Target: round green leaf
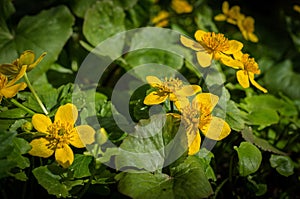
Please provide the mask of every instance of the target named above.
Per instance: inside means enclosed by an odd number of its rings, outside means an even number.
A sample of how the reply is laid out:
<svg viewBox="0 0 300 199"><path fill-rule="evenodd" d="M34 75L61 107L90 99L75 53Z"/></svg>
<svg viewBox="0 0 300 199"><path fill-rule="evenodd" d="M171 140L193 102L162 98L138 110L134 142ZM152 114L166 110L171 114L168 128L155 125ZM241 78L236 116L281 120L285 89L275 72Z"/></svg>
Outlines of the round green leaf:
<svg viewBox="0 0 300 199"><path fill-rule="evenodd" d="M274 155L272 154L270 158L270 163L273 168L276 168L276 171L280 174L287 177L293 174L294 172L294 166L292 160L287 156L278 155Z"/></svg>

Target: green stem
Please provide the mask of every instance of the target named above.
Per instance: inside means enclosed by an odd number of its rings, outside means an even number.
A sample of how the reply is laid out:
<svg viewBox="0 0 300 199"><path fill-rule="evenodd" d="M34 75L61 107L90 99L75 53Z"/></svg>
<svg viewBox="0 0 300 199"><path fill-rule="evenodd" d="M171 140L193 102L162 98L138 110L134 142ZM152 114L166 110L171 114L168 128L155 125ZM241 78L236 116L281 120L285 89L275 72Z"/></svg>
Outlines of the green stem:
<svg viewBox="0 0 300 199"><path fill-rule="evenodd" d="M40 99L34 89L29 80L26 72L25 71L24 77L27 84L27 85L31 91L39 105L42 109L46 116L47 114L48 116L48 112Z"/></svg>
<svg viewBox="0 0 300 199"><path fill-rule="evenodd" d="M12 98L10 100L13 104L22 109L28 113L32 115L33 115L36 113L34 112L20 103L16 100Z"/></svg>

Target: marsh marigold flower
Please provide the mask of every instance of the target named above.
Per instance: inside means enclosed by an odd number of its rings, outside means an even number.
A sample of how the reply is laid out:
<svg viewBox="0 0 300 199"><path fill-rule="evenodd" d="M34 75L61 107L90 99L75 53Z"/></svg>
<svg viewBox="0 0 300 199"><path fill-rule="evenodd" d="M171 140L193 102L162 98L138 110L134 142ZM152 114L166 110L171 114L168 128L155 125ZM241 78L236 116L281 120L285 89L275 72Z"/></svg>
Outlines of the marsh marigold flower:
<svg viewBox="0 0 300 199"><path fill-rule="evenodd" d="M55 154L55 158L58 163L65 168L69 167L73 163L74 155L72 150L70 144L77 148L83 148L86 144L90 144L94 142L95 138L95 132L93 128L88 125L82 125L75 127L74 126L78 116L78 112L76 106L69 103L59 107L55 115L54 122L47 116L42 114L35 114L32 118L32 123L35 129L39 132L46 134L46 136L32 140L29 144L33 147L29 152L31 155L40 157L47 158L54 154Z"/></svg>
<svg viewBox="0 0 300 199"><path fill-rule="evenodd" d="M258 42L258 38L257 37L254 33L255 28L254 27L254 23L255 23L253 18L249 16L247 16L247 17L237 23L238 26L243 36L246 40L250 40L252 42Z"/></svg>
<svg viewBox="0 0 300 199"><path fill-rule="evenodd" d="M296 12L300 13L300 6L298 5L294 5L293 8Z"/></svg>
<svg viewBox="0 0 300 199"><path fill-rule="evenodd" d="M196 95L192 102L188 104L184 107L177 107L181 113L181 117L186 129L188 145L189 149L187 154L192 155L199 151L201 142L201 138L199 132L199 128L203 134L207 137L211 139L219 141L223 139L229 135L231 131L230 127L227 122L220 118L212 116L212 111L218 102L219 97L210 93L201 93Z"/></svg>
<svg viewBox="0 0 300 199"><path fill-rule="evenodd" d="M156 27L164 27L168 26L169 22L169 13L166 11L160 11L154 18L153 17L151 21L154 25L155 24Z"/></svg>
<svg viewBox="0 0 300 199"><path fill-rule="evenodd" d="M16 84L17 81L22 78L26 70L26 67L22 67L20 71L16 77L11 80L9 80L7 76L0 73L0 102L1 102L3 97L7 98L11 98L15 96L19 91L24 90L27 86L27 84L23 82L18 83Z"/></svg>
<svg viewBox="0 0 300 199"><path fill-rule="evenodd" d="M249 81L251 84L260 90L265 93L267 93L267 90L258 84L254 79L254 74L260 74L260 70L259 67L254 58L250 58L249 55L250 54L245 54L239 53L241 54L236 54L235 57L237 60L241 62L242 66L236 73L237 79L240 85L244 88L248 88L250 85Z"/></svg>
<svg viewBox="0 0 300 199"><path fill-rule="evenodd" d="M192 12L193 8L186 0L172 0L171 4L171 8L177 13L179 14L188 13Z"/></svg>
<svg viewBox="0 0 300 199"><path fill-rule="evenodd" d="M229 9L229 3L226 1L224 1L222 5L222 10L223 14L219 14L214 17L214 20L219 21L227 21L229 23L236 25L238 21L241 21L245 17L243 13L242 15L240 12L240 7L236 5L237 6L234 6Z"/></svg>
<svg viewBox="0 0 300 199"><path fill-rule="evenodd" d="M1 64L0 67L0 73L1 73L9 77L9 78L13 78L17 76L20 72L22 68L22 67L26 67L26 72L32 71L31 70L35 67L36 67L39 62L43 59L46 54L45 51L35 62L35 54L30 50L26 50L21 54L19 58L13 61L12 64Z"/></svg>
<svg viewBox="0 0 300 199"><path fill-rule="evenodd" d="M199 42L197 43L183 36L180 37L181 43L185 46L190 48L196 51L197 60L202 67L207 67L211 65L212 59L219 60L225 65L237 68L239 67L240 63L235 61L232 57L233 54L237 53L242 50L243 45L241 42L234 40L228 40L222 33L206 32L201 30L197 30L195 34L195 38Z"/></svg>
<svg viewBox="0 0 300 199"><path fill-rule="evenodd" d="M156 89L157 90L153 91L146 96L144 100L144 104L148 105L152 105L159 104L165 101L169 98L170 101L175 101L173 102L181 101L181 98L185 98L185 97L194 95L195 94L200 91L201 91L201 87L197 85L184 85L182 81L177 78L167 78L163 81L154 76L147 76L146 79L150 86Z"/></svg>

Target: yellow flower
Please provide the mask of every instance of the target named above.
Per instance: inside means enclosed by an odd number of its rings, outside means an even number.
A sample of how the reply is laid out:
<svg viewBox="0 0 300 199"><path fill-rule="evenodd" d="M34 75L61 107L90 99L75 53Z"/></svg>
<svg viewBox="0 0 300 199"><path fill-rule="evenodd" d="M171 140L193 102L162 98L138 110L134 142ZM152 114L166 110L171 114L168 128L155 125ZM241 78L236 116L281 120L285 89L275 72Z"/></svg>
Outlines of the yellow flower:
<svg viewBox="0 0 300 199"><path fill-rule="evenodd" d="M180 103L182 97L183 98L193 95L200 91L201 91L201 87L197 85L183 85L183 82L177 78L172 78L172 77L168 79L166 77L164 81L162 81L154 76L147 76L146 78L148 83L152 86L150 87L156 88L156 90L147 95L144 100L144 104L149 105L153 105L162 103L168 99L168 97L170 101L172 101Z"/></svg>
<svg viewBox="0 0 300 199"><path fill-rule="evenodd" d="M235 55L235 58L242 63L242 67L236 72L237 79L240 85L244 88L248 88L250 85L249 81L250 81L252 85L253 85L260 90L265 93L267 93L267 90L258 84L254 79L254 74L260 74L260 70L259 67L254 58L249 58L249 54L244 54L240 53Z"/></svg>
<svg viewBox="0 0 300 199"><path fill-rule="evenodd" d="M188 13L192 12L193 8L186 0L172 0L171 5L171 7L176 13L180 14L184 13Z"/></svg>
<svg viewBox="0 0 300 199"><path fill-rule="evenodd" d="M156 27L166 27L169 23L169 19L168 21L169 15L170 14L166 11L160 11L157 16L156 16L151 20L153 24L155 24Z"/></svg>
<svg viewBox="0 0 300 199"><path fill-rule="evenodd" d="M254 19L251 17L247 16L246 18L240 21L239 20L237 24L243 36L246 40L250 40L252 42L258 42L258 38L257 37L254 33L255 28L254 27Z"/></svg>
<svg viewBox="0 0 300 199"><path fill-rule="evenodd" d="M236 68L240 67L240 63L234 60L231 55L240 52L243 46L241 42L234 40L228 40L222 33L207 32L200 30L195 32L195 37L199 44L183 36L180 37L181 43L185 46L190 48L196 51L197 60L202 67L207 67L211 65L212 59L219 60L224 64L232 67Z"/></svg>
<svg viewBox="0 0 300 199"><path fill-rule="evenodd" d="M11 98L15 96L19 91L24 90L27 86L27 84L23 82L16 84L15 83L21 78L22 78L26 70L26 67L22 67L20 71L17 76L13 79L9 81L7 76L0 73L0 102L1 102L3 97L7 98Z"/></svg>
<svg viewBox="0 0 300 199"><path fill-rule="evenodd" d="M38 132L45 133L47 136L32 140L30 144L32 148L29 152L30 155L46 158L50 157L54 152L56 161L65 168L69 167L73 163L74 157L73 151L69 145L70 144L78 148L83 148L86 144L90 144L94 142L95 132L93 128L88 125L82 125L75 127L74 126L78 116L78 112L76 106L69 103L59 107L55 115L53 124L49 117L42 114L35 114L32 118L32 123L34 127Z"/></svg>
<svg viewBox="0 0 300 199"><path fill-rule="evenodd" d="M19 58L13 61L12 64L1 64L0 67L0 73L1 73L9 77L9 78L13 78L17 76L20 72L23 66L27 67L26 68L26 72L28 72L32 70L44 57L46 55L45 51L35 62L35 54L30 50L26 50L21 54Z"/></svg>
<svg viewBox="0 0 300 199"><path fill-rule="evenodd" d="M298 5L294 5L293 8L296 12L300 13L300 6Z"/></svg>
<svg viewBox="0 0 300 199"><path fill-rule="evenodd" d="M192 102L185 107L179 108L183 122L186 128L187 137L189 150L187 154L192 155L199 151L201 142L201 138L199 132L199 128L203 134L207 137L214 140L218 140L218 141L223 139L229 135L231 130L229 125L223 119L213 116L212 115L212 111L218 102L219 99L218 96L208 93L201 93L196 95Z"/></svg>
<svg viewBox="0 0 300 199"><path fill-rule="evenodd" d="M238 6L234 6L229 9L229 3L226 1L224 1L222 5L222 10L223 14L219 14L214 17L215 20L218 21L227 21L229 23L236 25L238 21L243 20L243 19L245 16L244 15L240 13L240 7Z"/></svg>

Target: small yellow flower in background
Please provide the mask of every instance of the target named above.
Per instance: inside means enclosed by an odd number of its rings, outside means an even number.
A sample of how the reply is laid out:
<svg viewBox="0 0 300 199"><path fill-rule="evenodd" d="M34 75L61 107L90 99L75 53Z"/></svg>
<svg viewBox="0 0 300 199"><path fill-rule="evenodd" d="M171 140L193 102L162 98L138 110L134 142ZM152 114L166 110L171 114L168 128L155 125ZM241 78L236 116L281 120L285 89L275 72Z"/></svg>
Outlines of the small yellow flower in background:
<svg viewBox="0 0 300 199"><path fill-rule="evenodd" d="M243 19L245 16L244 15L240 13L240 7L238 6L234 6L229 9L229 3L226 1L224 1L222 5L222 10L223 14L219 14L214 17L214 20L219 21L227 21L229 23L236 25L238 21L243 20Z"/></svg>
<svg viewBox="0 0 300 199"><path fill-rule="evenodd" d="M293 8L296 12L300 13L300 6L298 5L294 5Z"/></svg>
<svg viewBox="0 0 300 199"><path fill-rule="evenodd" d="M197 85L184 85L182 81L177 78L172 78L172 77L168 79L166 77L164 81L162 81L154 76L147 76L146 78L147 82L151 85L151 87L155 88L156 90L147 95L144 100L144 104L148 105L152 105L159 104L164 102L169 98L170 101L181 103L179 102L184 101L180 98L185 98L185 97L194 95L195 94L200 91L201 91L201 87Z"/></svg>
<svg viewBox="0 0 300 199"><path fill-rule="evenodd" d="M239 84L244 88L248 88L250 85L249 80L251 83L251 84L260 90L265 93L267 93L267 90L258 84L254 79L254 74L260 74L260 70L259 67L254 58L249 58L249 54L244 54L240 53L235 55L235 58L242 63L243 67L240 68L240 70L238 70L236 74Z"/></svg>
<svg viewBox="0 0 300 199"><path fill-rule="evenodd" d="M255 22L253 18L249 16L247 16L247 17L240 21L238 21L238 24L237 24L243 36L246 40L250 40L252 42L258 42L258 38L257 37L254 33L255 27L254 29L254 24Z"/></svg>
<svg viewBox="0 0 300 199"><path fill-rule="evenodd" d="M227 122L220 118L212 116L212 111L218 102L219 97L210 93L201 93L197 94L191 103L184 107L178 107L179 110L186 129L189 150L188 151L188 155L193 155L199 151L201 142L201 138L199 132L199 128L203 134L207 137L211 139L219 141L223 139L229 135L231 131L230 127Z"/></svg>
<svg viewBox="0 0 300 199"><path fill-rule="evenodd" d="M78 116L78 112L76 106L69 103L59 107L55 115L53 124L51 120L48 116L41 114L35 114L32 118L32 123L34 127L38 132L45 133L47 136L32 140L30 144L32 148L29 152L30 155L46 158L50 157L54 152L56 161L63 167L66 168L72 164L74 159L74 155L72 150L70 144L77 148L83 148L87 144L92 144L95 140L95 132L93 128L88 125L82 125L75 127L74 126Z"/></svg>
<svg viewBox="0 0 300 199"><path fill-rule="evenodd" d="M192 12L193 8L186 0L172 0L171 4L171 8L178 14L188 13Z"/></svg>
<svg viewBox="0 0 300 199"><path fill-rule="evenodd" d="M223 35L225 34L210 32L206 32L202 30L196 31L194 36L200 45L194 43L194 41L187 38L183 36L180 37L181 43L185 46L190 48L196 51L196 56L199 63L202 67L207 67L211 65L213 59L220 60L224 64L232 67L236 64L235 68L238 68L240 63L234 60L231 55L240 52L244 45L240 42L235 40L229 40Z"/></svg>
<svg viewBox="0 0 300 199"><path fill-rule="evenodd" d="M35 62L35 56L34 52L30 50L26 50L21 54L19 58L13 61L12 64L1 64L0 67L0 73L1 73L9 77L9 78L13 78L17 76L20 72L23 66L27 67L26 68L26 72L28 72L32 70L44 57L46 55L45 51Z"/></svg>
<svg viewBox="0 0 300 199"><path fill-rule="evenodd" d="M169 13L166 11L160 11L157 16L156 16L151 20L153 24L155 24L156 27L164 27L168 26L169 22L168 17L169 19Z"/></svg>
<svg viewBox="0 0 300 199"><path fill-rule="evenodd" d="M24 90L27 86L27 84L23 82L22 82L15 84L18 80L22 78L26 70L26 67L22 67L16 77L15 77L11 80L9 80L7 76L0 73L0 102L1 102L3 97L7 98L11 98L15 96L19 91Z"/></svg>

